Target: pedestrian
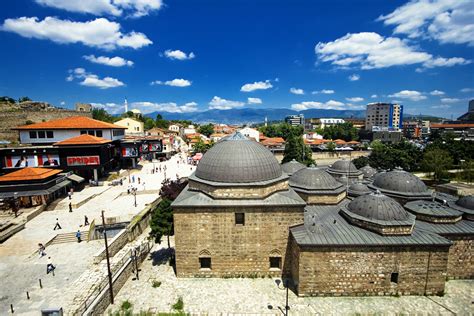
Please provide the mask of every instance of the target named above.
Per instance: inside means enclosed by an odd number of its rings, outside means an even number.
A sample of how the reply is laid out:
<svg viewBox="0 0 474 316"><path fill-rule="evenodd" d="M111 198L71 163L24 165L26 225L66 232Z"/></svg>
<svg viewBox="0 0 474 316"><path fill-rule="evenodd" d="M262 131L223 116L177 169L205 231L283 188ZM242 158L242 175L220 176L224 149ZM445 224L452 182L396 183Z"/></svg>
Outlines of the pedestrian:
<svg viewBox="0 0 474 316"><path fill-rule="evenodd" d="M77 239L77 241L79 244L82 240L81 239L81 233L79 229L76 233L76 235L75 235Z"/></svg>
<svg viewBox="0 0 474 316"><path fill-rule="evenodd" d="M85 214L84 216L84 226L88 226L89 224L88 218Z"/></svg>
<svg viewBox="0 0 474 316"><path fill-rule="evenodd" d="M132 175L132 183L135 183L135 177L136 176Z"/></svg>
<svg viewBox="0 0 474 316"><path fill-rule="evenodd" d="M176 179L179 180L179 176L177 172L176 175Z"/></svg>
<svg viewBox="0 0 474 316"><path fill-rule="evenodd" d="M73 212L72 208L72 204L70 201L69 206L69 212Z"/></svg>
<svg viewBox="0 0 474 316"><path fill-rule="evenodd" d="M142 186L143 184L143 191L145 191L145 182L144 180Z"/></svg>
<svg viewBox="0 0 474 316"><path fill-rule="evenodd" d="M130 194L131 189L131 185L129 185L127 189L127 194Z"/></svg>
<svg viewBox="0 0 474 316"><path fill-rule="evenodd" d="M59 221L57 217L56 219L56 223L53 229L54 230L58 229L62 229L61 224L60 226Z"/></svg>
<svg viewBox="0 0 474 316"><path fill-rule="evenodd" d="M48 275L51 271L55 270L55 266L53 265L51 257L48 257L47 264L47 269L46 271Z"/></svg>
<svg viewBox="0 0 474 316"><path fill-rule="evenodd" d="M72 194L69 190L68 195L69 200L73 199L72 198Z"/></svg>
<svg viewBox="0 0 474 316"><path fill-rule="evenodd" d="M123 186L123 179L120 179L120 185Z"/></svg>
<svg viewBox="0 0 474 316"><path fill-rule="evenodd" d="M41 243L39 243L38 246L38 251L40 258L46 255L45 250L45 246Z"/></svg>
<svg viewBox="0 0 474 316"><path fill-rule="evenodd" d="M142 183L141 182L141 180L139 176L138 178L138 184Z"/></svg>

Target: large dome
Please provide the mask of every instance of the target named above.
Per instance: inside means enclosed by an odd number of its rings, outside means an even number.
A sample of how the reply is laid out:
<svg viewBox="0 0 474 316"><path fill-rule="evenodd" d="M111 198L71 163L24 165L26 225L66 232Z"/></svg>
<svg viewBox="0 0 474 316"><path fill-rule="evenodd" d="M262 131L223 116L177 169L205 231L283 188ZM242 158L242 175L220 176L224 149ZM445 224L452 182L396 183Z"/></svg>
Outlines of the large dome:
<svg viewBox="0 0 474 316"><path fill-rule="evenodd" d="M384 221L390 222L391 221L404 221L409 220L410 214L397 202L393 199L378 192L360 196L349 203L347 207L349 211L366 219Z"/></svg>
<svg viewBox="0 0 474 316"><path fill-rule="evenodd" d="M367 165L358 170L360 170L363 174L365 179L366 178L372 178L377 172L377 170L368 165Z"/></svg>
<svg viewBox="0 0 474 316"><path fill-rule="evenodd" d="M262 145L246 138L241 134L237 132L215 144L201 159L196 169L195 176L201 179L214 182L235 183L249 183L273 180L282 176L282 171L279 163L272 153Z"/></svg>
<svg viewBox="0 0 474 316"><path fill-rule="evenodd" d="M457 205L463 208L471 210L474 210L474 195L471 195L462 197L457 201L456 200L456 205Z"/></svg>
<svg viewBox="0 0 474 316"><path fill-rule="evenodd" d="M353 172L358 171L358 170L353 163L349 160L342 159L335 162L330 166L329 165L329 169L334 170L332 171L337 171L345 173L350 172L348 171Z"/></svg>
<svg viewBox="0 0 474 316"><path fill-rule="evenodd" d="M291 175L296 172L306 167L304 165L294 159L290 161L282 164L281 167L283 171L284 172L289 175Z"/></svg>
<svg viewBox="0 0 474 316"><path fill-rule="evenodd" d="M290 177L289 184L294 188L301 188L307 190L335 190L344 186L335 180L332 176L322 169L312 166L311 167L302 169L296 172Z"/></svg>
<svg viewBox="0 0 474 316"><path fill-rule="evenodd" d="M388 191L392 193L408 193L409 195L424 194L431 195L426 186L419 178L414 175L401 169L397 169L389 172L383 172L376 175L373 183L368 186L374 189L378 189L383 192Z"/></svg>

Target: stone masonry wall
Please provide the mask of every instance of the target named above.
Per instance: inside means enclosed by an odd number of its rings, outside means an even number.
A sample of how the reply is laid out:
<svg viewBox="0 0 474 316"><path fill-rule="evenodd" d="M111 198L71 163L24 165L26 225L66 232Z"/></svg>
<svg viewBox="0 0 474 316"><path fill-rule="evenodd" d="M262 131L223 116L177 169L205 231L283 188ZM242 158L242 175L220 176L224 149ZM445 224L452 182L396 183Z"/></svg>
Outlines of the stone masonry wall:
<svg viewBox="0 0 474 316"><path fill-rule="evenodd" d="M378 295L430 295L443 293L446 277L448 254L448 247L432 249L426 247L420 248L380 247L374 248L370 247L362 248L352 248L300 249L299 266L299 275L293 277L299 280L298 291L299 296L345 296ZM398 283L391 282L391 273L399 273Z"/></svg>
<svg viewBox="0 0 474 316"><path fill-rule="evenodd" d="M177 277L226 277L271 275L280 276L282 272L278 269L270 271L269 256L282 256L282 265L284 264L289 232L289 226L303 222L303 207L263 207L257 208L243 207L212 209L186 209L174 208L176 263ZM200 269L199 256L212 257L211 269ZM236 225L234 212L245 212L245 225Z"/></svg>
<svg viewBox="0 0 474 316"><path fill-rule="evenodd" d="M235 198L239 199L256 198L264 198L278 191L283 191L288 189L288 180L285 179L281 181L272 183L268 185L264 186L251 186L253 187L245 186L240 186L218 187L208 185L195 181L190 181L189 185L191 189L198 190L204 192L209 195L215 198Z"/></svg>
<svg viewBox="0 0 474 316"><path fill-rule="evenodd" d="M474 279L474 256L473 252L474 250L473 243L472 239L457 239L449 238L455 243L449 248L448 271L448 279Z"/></svg>
<svg viewBox="0 0 474 316"><path fill-rule="evenodd" d="M324 204L333 205L337 204L345 198L346 194L346 192L344 191L337 195L316 195L299 192L296 192L309 204Z"/></svg>

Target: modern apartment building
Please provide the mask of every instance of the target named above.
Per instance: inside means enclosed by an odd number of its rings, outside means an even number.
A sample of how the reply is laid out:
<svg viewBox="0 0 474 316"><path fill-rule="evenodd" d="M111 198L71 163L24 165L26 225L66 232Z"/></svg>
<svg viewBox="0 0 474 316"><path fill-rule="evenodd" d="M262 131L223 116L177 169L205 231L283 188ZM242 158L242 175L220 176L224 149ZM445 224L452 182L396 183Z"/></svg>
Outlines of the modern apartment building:
<svg viewBox="0 0 474 316"><path fill-rule="evenodd" d="M365 129L371 131L390 130L394 130L398 131L402 128L403 118L403 106L398 104L386 103L370 103L367 104Z"/></svg>
<svg viewBox="0 0 474 316"><path fill-rule="evenodd" d="M285 122L293 126L298 126L302 125L303 126L305 125L305 121L303 113L299 115L290 115L285 118Z"/></svg>

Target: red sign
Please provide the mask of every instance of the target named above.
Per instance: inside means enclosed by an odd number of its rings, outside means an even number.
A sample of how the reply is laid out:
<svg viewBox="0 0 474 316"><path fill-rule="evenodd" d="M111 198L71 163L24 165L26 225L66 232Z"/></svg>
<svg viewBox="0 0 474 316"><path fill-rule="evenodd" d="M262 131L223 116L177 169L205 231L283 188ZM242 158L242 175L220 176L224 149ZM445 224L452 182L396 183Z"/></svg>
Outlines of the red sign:
<svg viewBox="0 0 474 316"><path fill-rule="evenodd" d="M72 157L67 157L67 165L70 166L75 166L94 165L100 165L100 157L98 156L74 156Z"/></svg>

